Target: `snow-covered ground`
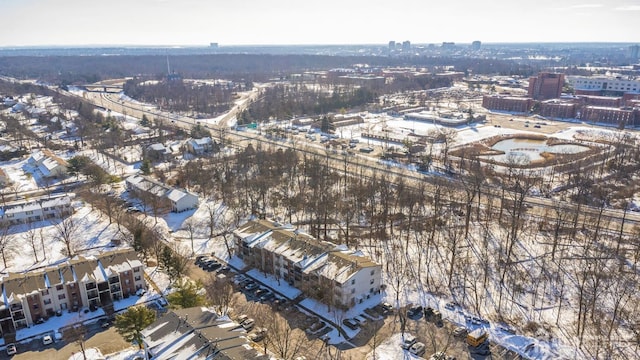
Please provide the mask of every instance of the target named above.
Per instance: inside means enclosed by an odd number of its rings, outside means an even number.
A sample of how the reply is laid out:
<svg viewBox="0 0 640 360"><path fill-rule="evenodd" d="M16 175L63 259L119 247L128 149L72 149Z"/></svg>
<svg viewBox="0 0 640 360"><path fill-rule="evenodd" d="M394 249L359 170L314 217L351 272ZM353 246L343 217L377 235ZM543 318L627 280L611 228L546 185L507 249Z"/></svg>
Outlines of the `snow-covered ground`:
<svg viewBox="0 0 640 360"><path fill-rule="evenodd" d="M5 251L7 255L7 267L0 263L3 267L2 273L26 271L57 264L67 259L64 253L66 249L64 242L60 240L59 231L56 224L61 220L43 221L13 226L9 230L9 246ZM112 240L122 239L128 235L120 231L115 223L109 224L107 216L85 204L82 200L74 200L72 205L76 211L66 221L73 222L73 244L72 248L76 250L76 254L83 256L96 255L105 251L129 246L124 241L119 245L113 245Z"/></svg>

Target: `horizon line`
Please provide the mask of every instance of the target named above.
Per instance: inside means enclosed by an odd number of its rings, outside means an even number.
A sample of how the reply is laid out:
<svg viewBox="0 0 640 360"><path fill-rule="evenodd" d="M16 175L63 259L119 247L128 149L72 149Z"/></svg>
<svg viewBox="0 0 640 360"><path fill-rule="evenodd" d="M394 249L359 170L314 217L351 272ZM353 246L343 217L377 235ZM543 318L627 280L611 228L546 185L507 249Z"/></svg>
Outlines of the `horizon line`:
<svg viewBox="0 0 640 360"><path fill-rule="evenodd" d="M16 48L20 49L35 48L108 48L114 47L133 48L216 48L211 46L212 42L208 44L51 44L29 45L0 45L0 49L9 49ZM412 46L431 45L446 43L463 44L471 44L475 41L480 41L482 45L521 44L621 44L638 44L640 42L618 41L524 41L484 42L480 40L474 40L469 42L441 41L443 42L421 42L411 43ZM213 42L213 44L217 44L217 48L227 47L267 47L290 46L388 46L388 42L384 43L284 43L262 44L222 44ZM395 41L401 44L402 42Z"/></svg>

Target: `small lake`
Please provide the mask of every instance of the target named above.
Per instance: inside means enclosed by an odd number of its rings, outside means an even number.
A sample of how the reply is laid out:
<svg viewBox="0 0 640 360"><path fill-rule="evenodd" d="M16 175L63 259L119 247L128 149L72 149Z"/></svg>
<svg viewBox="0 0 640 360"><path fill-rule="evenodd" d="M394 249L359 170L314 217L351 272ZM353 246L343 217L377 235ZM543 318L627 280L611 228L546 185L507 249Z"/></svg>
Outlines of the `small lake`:
<svg viewBox="0 0 640 360"><path fill-rule="evenodd" d="M546 140L540 140L516 138L511 138L500 141L491 147L493 149L506 152L502 155L492 155L483 157L504 163L509 162L509 158L515 157L521 159L526 162L536 161L542 159L541 153L546 152L557 154L573 154L583 152L589 150L589 147L571 144L553 145L548 145Z"/></svg>

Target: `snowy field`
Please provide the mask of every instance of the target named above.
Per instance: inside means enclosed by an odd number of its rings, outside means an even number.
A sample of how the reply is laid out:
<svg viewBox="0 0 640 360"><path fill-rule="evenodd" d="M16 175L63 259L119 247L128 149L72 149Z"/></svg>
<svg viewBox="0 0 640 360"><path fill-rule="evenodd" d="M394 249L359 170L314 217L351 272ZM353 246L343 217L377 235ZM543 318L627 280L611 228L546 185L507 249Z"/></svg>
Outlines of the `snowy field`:
<svg viewBox="0 0 640 360"><path fill-rule="evenodd" d="M3 273L27 271L57 264L67 259L64 253L66 246L60 239L59 220L43 221L13 226L9 230L7 243L11 244L4 250L7 256L6 268L0 261ZM129 246L124 241L118 246L112 245L112 240L127 238L127 233L120 232L115 223L109 225L108 218L97 210L93 210L81 200L75 200L72 204L76 212L65 220L73 224L73 234L74 240L71 245L78 255L86 256L95 255L105 251Z"/></svg>

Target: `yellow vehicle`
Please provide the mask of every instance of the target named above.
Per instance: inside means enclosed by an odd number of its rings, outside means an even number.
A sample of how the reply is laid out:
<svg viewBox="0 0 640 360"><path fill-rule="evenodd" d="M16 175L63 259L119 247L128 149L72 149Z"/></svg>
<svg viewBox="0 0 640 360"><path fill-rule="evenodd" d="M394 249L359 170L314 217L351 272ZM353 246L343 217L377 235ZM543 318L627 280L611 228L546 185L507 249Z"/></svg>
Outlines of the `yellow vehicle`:
<svg viewBox="0 0 640 360"><path fill-rule="evenodd" d="M467 343L471 346L476 347L480 345L486 341L488 337L488 333L483 329L479 328L471 332L467 335Z"/></svg>

